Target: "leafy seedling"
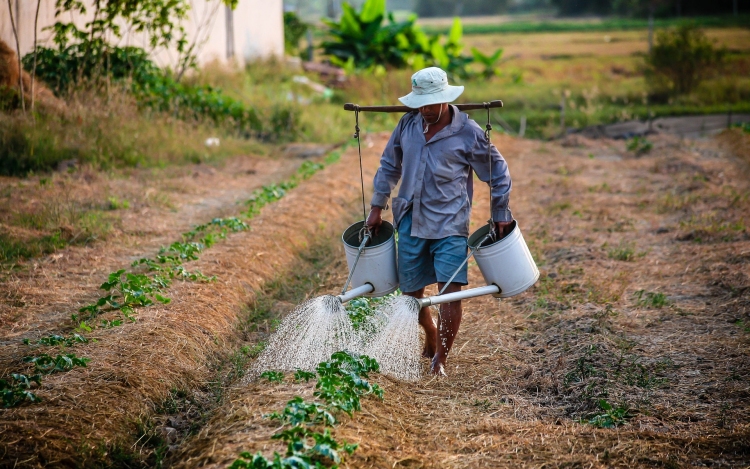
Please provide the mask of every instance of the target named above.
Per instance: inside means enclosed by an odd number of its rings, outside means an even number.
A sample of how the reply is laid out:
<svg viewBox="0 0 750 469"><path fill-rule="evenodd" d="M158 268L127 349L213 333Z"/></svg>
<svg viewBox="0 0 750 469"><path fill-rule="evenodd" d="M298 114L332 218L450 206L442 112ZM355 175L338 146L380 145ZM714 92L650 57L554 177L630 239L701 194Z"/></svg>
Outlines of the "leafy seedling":
<svg viewBox="0 0 750 469"><path fill-rule="evenodd" d="M660 308L667 306L671 304L667 297L664 293L656 292L647 292L642 289L635 292L634 295L637 305L652 308Z"/></svg>
<svg viewBox="0 0 750 469"><path fill-rule="evenodd" d="M39 402L42 400L29 390L32 388L32 383L36 383L39 387L41 384L41 376L39 375L28 377L26 375L13 373L9 379L0 379L0 394L2 397L3 408L8 408L15 407L28 400L30 402Z"/></svg>
<svg viewBox="0 0 750 469"><path fill-rule="evenodd" d="M266 371L262 373L261 373L260 377L262 378L266 378L269 382L282 382L284 378L284 374L282 372L274 371Z"/></svg>
<svg viewBox="0 0 750 469"><path fill-rule="evenodd" d="M622 405L615 407L602 398L599 402L599 407L603 412L594 416L587 420L585 419L581 421L584 422L599 428L614 428L625 423L630 416L629 410L626 406Z"/></svg>
<svg viewBox="0 0 750 469"><path fill-rule="evenodd" d="M34 364L36 370L43 373L48 374L59 372L66 372L71 370L76 367L86 367L90 359L83 357L78 357L74 354L58 355L56 357L46 354L42 354L38 356L30 356L24 357L24 362Z"/></svg>

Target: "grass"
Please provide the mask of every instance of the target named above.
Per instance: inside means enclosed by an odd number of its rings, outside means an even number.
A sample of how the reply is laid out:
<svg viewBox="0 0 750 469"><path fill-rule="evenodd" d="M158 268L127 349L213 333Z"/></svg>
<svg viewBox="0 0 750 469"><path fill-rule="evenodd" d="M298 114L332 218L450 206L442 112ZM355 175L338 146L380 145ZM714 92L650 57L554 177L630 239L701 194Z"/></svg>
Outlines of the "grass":
<svg viewBox="0 0 750 469"><path fill-rule="evenodd" d="M493 23L467 22L463 28L464 34L473 35L479 35L497 33L519 33L530 34L535 33L612 31L635 30L648 29L648 20L637 18L606 18L601 20L566 20L544 21L512 21L500 23ZM704 27L720 28L737 27L744 27L750 19L747 14L736 17L732 16L709 16L695 17L687 19L672 18L656 19L654 23L655 28L675 27L686 21L694 22ZM423 29L431 33L440 33L445 34L449 31L450 23L444 25L424 25Z"/></svg>
<svg viewBox="0 0 750 469"><path fill-rule="evenodd" d="M637 257L642 257L646 253L640 253L636 251L635 244L634 242L621 241L617 246L607 248L607 254L610 259L614 259L619 261L630 262L635 261Z"/></svg>

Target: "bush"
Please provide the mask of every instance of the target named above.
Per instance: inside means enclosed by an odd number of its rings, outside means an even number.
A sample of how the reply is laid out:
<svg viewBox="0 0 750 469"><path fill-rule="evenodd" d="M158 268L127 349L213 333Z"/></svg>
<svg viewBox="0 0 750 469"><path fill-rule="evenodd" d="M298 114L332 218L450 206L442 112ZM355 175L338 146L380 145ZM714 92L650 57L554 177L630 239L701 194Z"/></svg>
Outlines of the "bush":
<svg viewBox="0 0 750 469"><path fill-rule="evenodd" d="M440 67L454 77L467 78L471 74L467 68L473 61L472 57L462 55L462 26L459 18L456 18L447 36L438 35L427 35L416 23L416 15L410 16L407 20L397 22L391 13L386 14L386 0L366 0L359 13L347 3L342 4L342 15L340 21L324 20L329 27L330 39L322 43L323 52L330 57L333 63L348 69L371 69L375 67L406 68L420 69L432 65ZM382 24L387 17L387 24ZM499 58L500 52L495 59Z"/></svg>
<svg viewBox="0 0 750 469"><path fill-rule="evenodd" d="M52 88L56 95L65 96L83 81L90 82L101 77L109 77L117 80L130 79L136 82L142 82L160 74L160 70L149 58L145 50L137 47L112 47L105 44L88 46L82 43L58 49L43 47L37 48L36 69L36 77ZM22 58L24 69L30 72L34 65L34 56L32 52Z"/></svg>
<svg viewBox="0 0 750 469"><path fill-rule="evenodd" d="M651 52L646 58L647 72L646 76L653 91L657 93L666 88L673 94L687 94L691 92L706 78L715 72L722 63L725 55L725 50L715 48L713 43L705 36L704 32L695 25L687 24L673 30L661 31L657 33L656 40Z"/></svg>
<svg viewBox="0 0 750 469"><path fill-rule="evenodd" d="M293 12L284 12L284 31L285 53L289 55L299 55L299 42L309 28L309 25L301 20L297 14Z"/></svg>
<svg viewBox="0 0 750 469"><path fill-rule="evenodd" d="M59 49L38 48L36 72L38 77L52 87L57 95L64 96L85 85L98 89L106 83L106 78L122 82L129 82L130 89L140 106L167 113L184 120L197 120L208 119L219 125L226 125L244 137L259 136L266 139L279 140L279 135L275 128L265 130L255 109L227 96L218 88L206 85L188 85L178 81L168 72L162 71L149 59L146 51L136 47L115 47L104 44L90 46L82 43ZM24 67L30 70L34 62L33 54L27 54L23 59Z"/></svg>

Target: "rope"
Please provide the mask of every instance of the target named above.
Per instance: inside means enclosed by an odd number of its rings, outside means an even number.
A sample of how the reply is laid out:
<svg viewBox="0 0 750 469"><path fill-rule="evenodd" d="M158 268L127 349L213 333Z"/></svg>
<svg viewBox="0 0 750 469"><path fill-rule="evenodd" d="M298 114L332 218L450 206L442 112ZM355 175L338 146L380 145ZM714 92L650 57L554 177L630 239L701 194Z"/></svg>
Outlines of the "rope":
<svg viewBox="0 0 750 469"><path fill-rule="evenodd" d="M355 108L355 132L354 136L357 140L358 145L359 163L360 174L361 188L362 202L363 220L366 221L367 217L365 203L364 181L363 178L363 168L361 148L361 143L359 121L359 114L360 110L358 104Z"/></svg>
<svg viewBox="0 0 750 469"><path fill-rule="evenodd" d="M485 134L487 142L487 158L489 165L489 180L488 182L490 194L490 216L488 223L490 224L489 235L494 242L496 238L495 225L492 214L494 205L493 203L492 170L493 164L491 156L491 138L490 134L492 129L490 113L490 103L484 102L483 104L487 112L487 120Z"/></svg>

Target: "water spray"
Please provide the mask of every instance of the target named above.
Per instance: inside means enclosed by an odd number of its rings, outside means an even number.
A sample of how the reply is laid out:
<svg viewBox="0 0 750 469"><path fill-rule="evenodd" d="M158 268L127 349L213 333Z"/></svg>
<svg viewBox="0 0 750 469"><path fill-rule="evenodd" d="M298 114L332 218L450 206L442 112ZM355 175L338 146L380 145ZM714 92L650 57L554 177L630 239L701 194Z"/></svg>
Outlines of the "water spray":
<svg viewBox="0 0 750 469"><path fill-rule="evenodd" d="M470 236L468 240L469 254L445 286L450 284L457 272L474 256L487 285L446 294L445 288L437 295L420 299L404 296L389 298L379 304L374 321L383 321L377 333L361 335L354 330L344 304L358 297L383 297L397 290L399 286L396 257L395 229L391 223L383 220L377 233L371 231L364 220L355 223L345 230L342 236L349 274L340 294L319 296L302 303L284 319L254 367L257 372L266 369L287 370L312 369L334 351L347 350L367 354L377 359L383 372L398 378L408 380L417 379L421 374L421 330L417 320L419 311L425 307L487 295L499 298L514 296L530 288L539 279L539 272L515 220L509 234L499 240L495 235L495 224L491 217L489 222ZM343 109L355 112L355 137L358 141L363 219L366 215L359 120L359 112L415 112L416 110L403 106L362 106L347 103ZM456 105L459 110L487 109L486 136L489 142L490 124L490 108L503 107L502 100L488 102Z"/></svg>

